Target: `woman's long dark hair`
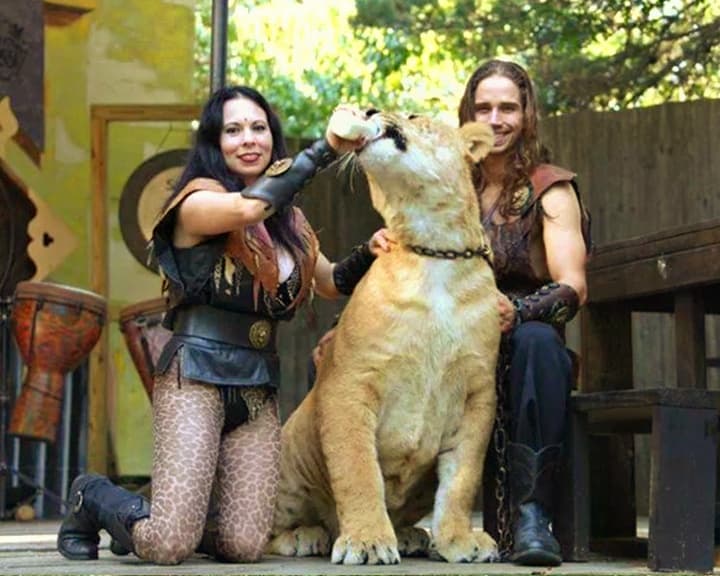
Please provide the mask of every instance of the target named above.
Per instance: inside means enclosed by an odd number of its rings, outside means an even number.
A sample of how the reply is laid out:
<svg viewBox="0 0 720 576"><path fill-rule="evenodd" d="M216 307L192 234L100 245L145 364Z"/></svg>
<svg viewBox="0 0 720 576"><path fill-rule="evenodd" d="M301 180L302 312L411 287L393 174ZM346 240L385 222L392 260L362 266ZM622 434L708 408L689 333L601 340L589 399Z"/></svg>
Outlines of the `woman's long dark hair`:
<svg viewBox="0 0 720 576"><path fill-rule="evenodd" d="M544 160L538 137L538 106L535 92L532 82L524 68L517 64L509 61L494 59L486 62L475 70L468 81L460 103L458 113L460 125L475 120L475 93L480 82L491 76L498 75L510 79L519 89L523 114L523 128L515 146L513 153L508 155L502 189L497 208L500 214L505 217L513 215L512 202L513 193L519 188L529 183L529 176L534 167ZM486 179L480 164L472 171L476 190L480 194L485 187Z"/></svg>
<svg viewBox="0 0 720 576"><path fill-rule="evenodd" d="M257 104L266 114L273 141L271 163L287 156L287 148L279 118L265 98L255 89L245 86L226 86L215 91L204 105L194 143L183 171L166 203L167 207L174 198L194 178L210 178L218 181L229 191L239 191L245 187L241 178L229 170L220 148L220 140L224 123L224 104L229 100L237 98L246 98ZM265 224L272 237L291 249L295 247L302 248L302 243L293 226L293 212L291 206L279 210L265 220Z"/></svg>

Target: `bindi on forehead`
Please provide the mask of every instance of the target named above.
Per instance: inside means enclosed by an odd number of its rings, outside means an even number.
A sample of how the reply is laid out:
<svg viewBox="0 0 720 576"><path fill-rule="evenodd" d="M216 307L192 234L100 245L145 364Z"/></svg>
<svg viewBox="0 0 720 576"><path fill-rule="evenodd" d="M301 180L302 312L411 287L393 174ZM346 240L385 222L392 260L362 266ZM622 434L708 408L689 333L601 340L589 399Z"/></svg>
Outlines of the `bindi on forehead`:
<svg viewBox="0 0 720 576"><path fill-rule="evenodd" d="M265 117L257 116L258 117L250 116L246 116L234 117L230 115L224 119L223 127L231 127L233 126L241 128L247 127L252 128L259 126L269 127L269 125Z"/></svg>
<svg viewBox="0 0 720 576"><path fill-rule="evenodd" d="M265 119L260 117L256 117L254 118L231 118L227 120L228 124L232 123L237 124L247 124L259 122L265 122Z"/></svg>
<svg viewBox="0 0 720 576"><path fill-rule="evenodd" d="M244 98L234 98L226 102L224 106L224 113L227 118L239 121L244 121L267 120L265 112L261 107L251 100Z"/></svg>

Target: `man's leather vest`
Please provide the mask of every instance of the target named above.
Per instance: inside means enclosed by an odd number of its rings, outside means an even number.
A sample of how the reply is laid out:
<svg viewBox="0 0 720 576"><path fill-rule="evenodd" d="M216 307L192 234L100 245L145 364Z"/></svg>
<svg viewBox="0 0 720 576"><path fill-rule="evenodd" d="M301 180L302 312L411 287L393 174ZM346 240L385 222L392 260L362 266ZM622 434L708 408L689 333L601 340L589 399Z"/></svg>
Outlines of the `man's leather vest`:
<svg viewBox="0 0 720 576"><path fill-rule="evenodd" d="M591 249L590 226L590 218L582 203L576 182L574 173L551 164L541 164L536 167L530 177L530 183L525 197L520 197L520 217L516 220L503 223L484 222L484 227L490 238L494 254L494 265L496 278L500 291L512 297L522 297L534 291L551 280L547 268L542 237L542 221L543 213L540 199L547 190L557 183L566 182L571 184L576 193L581 212L582 222L582 231L588 253Z"/></svg>

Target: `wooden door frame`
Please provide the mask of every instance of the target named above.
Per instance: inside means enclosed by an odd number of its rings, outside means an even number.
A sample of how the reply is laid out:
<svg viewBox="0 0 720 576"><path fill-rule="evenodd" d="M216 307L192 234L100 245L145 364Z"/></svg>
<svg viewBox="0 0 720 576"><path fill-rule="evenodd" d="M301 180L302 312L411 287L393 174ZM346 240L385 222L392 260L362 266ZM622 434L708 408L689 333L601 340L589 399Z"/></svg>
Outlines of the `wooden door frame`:
<svg viewBox="0 0 720 576"><path fill-rule="evenodd" d="M199 118L200 107L196 105L170 104L156 104L148 105L139 104L135 105L92 105L90 109L91 125L91 187L90 284L93 291L109 300L109 274L108 247L109 243L107 182L108 138L110 123L117 122L189 121ZM107 473L109 446L107 402L107 384L109 380L109 334L107 322L99 341L90 357L88 424L88 469L96 472Z"/></svg>

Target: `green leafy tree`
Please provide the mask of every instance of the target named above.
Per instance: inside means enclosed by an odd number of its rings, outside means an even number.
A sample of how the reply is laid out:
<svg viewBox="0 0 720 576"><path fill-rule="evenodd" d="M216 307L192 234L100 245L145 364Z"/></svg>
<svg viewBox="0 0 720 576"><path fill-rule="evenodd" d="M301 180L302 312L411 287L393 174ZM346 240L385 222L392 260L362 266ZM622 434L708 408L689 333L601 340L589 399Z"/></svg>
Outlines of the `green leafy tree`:
<svg viewBox="0 0 720 576"><path fill-rule="evenodd" d="M458 0L357 0L358 11L353 23L360 28L395 29L411 40L429 31L437 33L449 52L468 67L488 57L506 55L527 65L538 85L546 113L569 112L584 109L616 109L697 98L720 96L720 4L714 0L491 0L480 1Z"/></svg>
<svg viewBox="0 0 720 576"><path fill-rule="evenodd" d="M227 82L251 84L265 93L278 109L289 136L319 136L333 108L341 102L454 117L464 82L478 63L490 57L511 57L527 66L537 84L546 115L588 109L616 109L720 95L720 3L711 0L415 0L229 0L229 13ZM196 83L199 100L207 95L210 51L211 0L197 1Z"/></svg>
<svg viewBox="0 0 720 576"><path fill-rule="evenodd" d="M447 113L445 103L457 99L459 85L465 71L458 67L432 32L420 34L417 38L382 29L364 27L355 29L351 23L356 14L354 0L340 0L330 3L323 0L270 0L263 2L229 0L228 61L226 82L249 84L262 91L280 112L288 136L311 137L320 135L334 107L340 103L353 103L364 106L420 112ZM196 90L199 101L206 97L209 84L208 76L210 53L211 0L200 0L196 14Z"/></svg>

